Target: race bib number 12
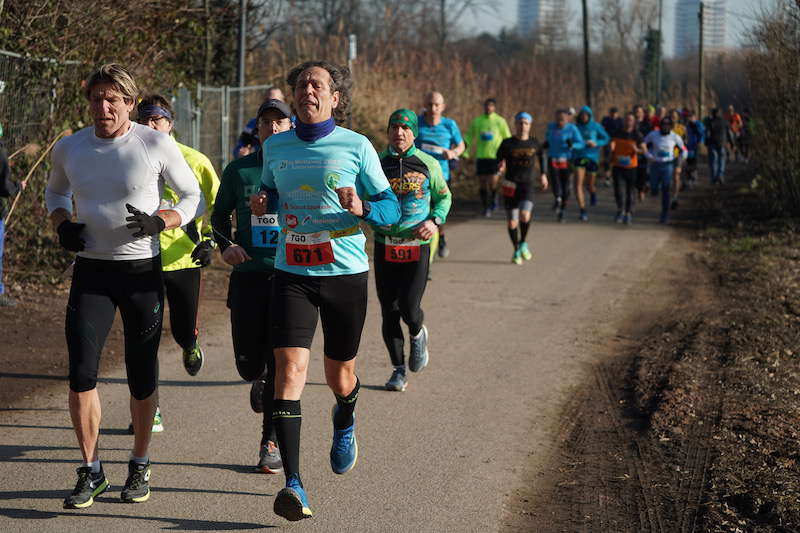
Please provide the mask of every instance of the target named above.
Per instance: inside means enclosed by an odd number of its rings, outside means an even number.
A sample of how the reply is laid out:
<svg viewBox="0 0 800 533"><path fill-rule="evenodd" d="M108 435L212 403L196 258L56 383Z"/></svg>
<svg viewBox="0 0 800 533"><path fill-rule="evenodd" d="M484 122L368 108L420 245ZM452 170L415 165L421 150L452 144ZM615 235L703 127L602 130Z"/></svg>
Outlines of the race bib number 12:
<svg viewBox="0 0 800 533"><path fill-rule="evenodd" d="M269 248L273 248L277 247L280 229L278 222L278 218L277 214L266 214L261 216L251 215L252 247Z"/></svg>
<svg viewBox="0 0 800 533"><path fill-rule="evenodd" d="M330 237L330 233L327 231L309 234L302 234L289 231L286 236L285 248L287 265L296 266L317 266L334 263L335 260Z"/></svg>

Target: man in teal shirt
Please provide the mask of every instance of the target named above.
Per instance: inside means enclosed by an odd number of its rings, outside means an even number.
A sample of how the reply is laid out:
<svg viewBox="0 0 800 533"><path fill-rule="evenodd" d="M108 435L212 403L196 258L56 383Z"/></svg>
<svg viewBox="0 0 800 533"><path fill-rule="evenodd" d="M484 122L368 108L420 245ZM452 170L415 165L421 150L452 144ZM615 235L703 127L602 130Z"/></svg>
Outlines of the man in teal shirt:
<svg viewBox="0 0 800 533"><path fill-rule="evenodd" d="M484 103L485 113L475 118L470 125L466 139L468 154L471 154L473 146L475 147L476 165L476 173L480 181L480 194L485 218L491 217L493 211L497 206L497 192L499 180L499 163L496 157L498 148L504 139L512 137L506 120L496 112L496 102L494 98L489 98Z"/></svg>

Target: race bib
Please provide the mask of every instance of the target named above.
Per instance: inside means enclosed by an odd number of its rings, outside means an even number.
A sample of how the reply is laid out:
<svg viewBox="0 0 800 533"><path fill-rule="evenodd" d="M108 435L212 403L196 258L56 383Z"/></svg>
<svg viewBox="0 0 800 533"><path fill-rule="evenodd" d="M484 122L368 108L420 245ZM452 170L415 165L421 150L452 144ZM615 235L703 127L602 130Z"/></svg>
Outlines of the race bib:
<svg viewBox="0 0 800 533"><path fill-rule="evenodd" d="M494 135L492 131L484 131L480 133L480 139L487 142L490 141L494 138Z"/></svg>
<svg viewBox="0 0 800 533"><path fill-rule="evenodd" d="M670 152L662 150L657 152L657 157L662 158L667 158L671 157L671 156Z"/></svg>
<svg viewBox="0 0 800 533"><path fill-rule="evenodd" d="M622 166L627 167L631 166L632 162L632 158L629 156L617 156L617 161L618 165Z"/></svg>
<svg viewBox="0 0 800 533"><path fill-rule="evenodd" d="M261 216L251 215L251 220L252 246L262 248L275 248L277 247L280 230L277 214L266 214Z"/></svg>
<svg viewBox="0 0 800 533"><path fill-rule="evenodd" d="M295 266L317 266L334 263L334 255L329 231L307 234L303 234L287 231L285 244L286 260L288 265Z"/></svg>
<svg viewBox="0 0 800 533"><path fill-rule="evenodd" d="M508 180L503 180L501 185L501 189L503 196L511 198L515 196L517 185L516 183Z"/></svg>
<svg viewBox="0 0 800 533"><path fill-rule="evenodd" d="M420 147L424 152L435 154L443 154L445 150L441 147L436 145L426 143L422 143Z"/></svg>
<svg viewBox="0 0 800 533"><path fill-rule="evenodd" d="M557 169L564 169L568 168L568 159L565 157L560 157L558 158L551 158L550 163L551 167Z"/></svg>
<svg viewBox="0 0 800 533"><path fill-rule="evenodd" d="M395 263L405 263L416 262L420 260L420 240L410 240L394 237L385 237L385 261Z"/></svg>

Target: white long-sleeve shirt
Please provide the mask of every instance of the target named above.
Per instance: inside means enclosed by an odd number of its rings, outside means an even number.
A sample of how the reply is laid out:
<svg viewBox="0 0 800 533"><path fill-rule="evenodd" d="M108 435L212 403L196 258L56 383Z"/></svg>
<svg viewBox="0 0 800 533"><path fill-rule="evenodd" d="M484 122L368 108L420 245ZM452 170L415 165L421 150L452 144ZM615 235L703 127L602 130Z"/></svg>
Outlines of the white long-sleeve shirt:
<svg viewBox="0 0 800 533"><path fill-rule="evenodd" d="M663 134L657 129L652 131L645 137L644 142L647 146L648 150L645 154L646 158L652 162L671 162L676 158L674 149L679 148L679 155L681 162L687 157L687 151L682 139L680 136L673 132L666 135Z"/></svg>
<svg viewBox="0 0 800 533"><path fill-rule="evenodd" d="M125 206L126 202L150 215L158 212L164 184L168 184L181 200L172 208L181 216L181 226L204 213L205 205L197 180L175 143L169 136L143 125L132 123L130 129L122 136L108 139L96 137L93 127L87 127L59 141L53 149L51 171L45 195L47 207L50 213L59 208L72 212L74 198L76 222L87 224L81 234L87 246L78 256L94 259L113 260L128 260L152 258L159 254L159 238L148 236L134 238L126 220L130 215Z"/></svg>

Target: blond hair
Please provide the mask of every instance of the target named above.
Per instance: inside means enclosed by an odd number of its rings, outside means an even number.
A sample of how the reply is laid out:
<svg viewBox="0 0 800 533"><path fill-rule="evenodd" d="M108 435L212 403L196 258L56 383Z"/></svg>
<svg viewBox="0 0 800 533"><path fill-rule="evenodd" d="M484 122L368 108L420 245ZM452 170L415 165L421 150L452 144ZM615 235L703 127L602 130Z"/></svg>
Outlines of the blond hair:
<svg viewBox="0 0 800 533"><path fill-rule="evenodd" d="M104 83L111 84L115 90L119 91L125 98L135 102L139 92L135 82L129 72L122 65L115 63L108 63L101 66L90 78L87 83L85 91L86 98L89 99L92 90L96 85Z"/></svg>

